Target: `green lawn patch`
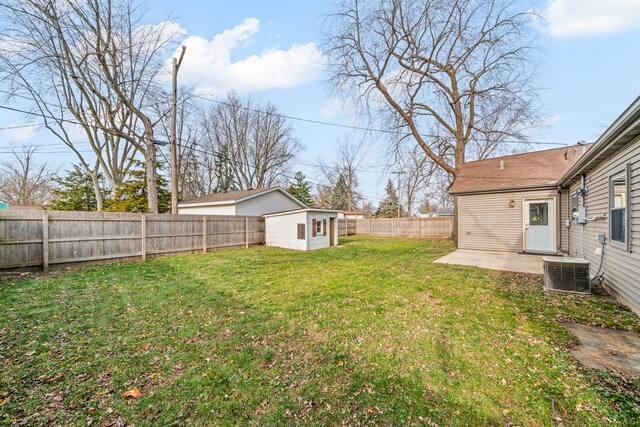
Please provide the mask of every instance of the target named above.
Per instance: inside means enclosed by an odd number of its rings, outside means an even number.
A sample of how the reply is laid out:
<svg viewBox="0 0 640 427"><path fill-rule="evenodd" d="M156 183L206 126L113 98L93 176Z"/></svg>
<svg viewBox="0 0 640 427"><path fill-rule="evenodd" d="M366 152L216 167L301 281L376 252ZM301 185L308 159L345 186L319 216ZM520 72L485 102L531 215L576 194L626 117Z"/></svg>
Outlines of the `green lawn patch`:
<svg viewBox="0 0 640 427"><path fill-rule="evenodd" d="M541 278L431 263L454 248L448 241L354 237L341 239L341 247L305 253L274 248L232 250L81 269L63 274L0 282L0 424L155 425L355 425L362 424L401 425L632 425L640 418L638 384L580 368L567 351L576 342L561 324L563 320L640 331L638 317L603 297L542 292ZM126 391L140 389L140 398L124 397Z"/></svg>

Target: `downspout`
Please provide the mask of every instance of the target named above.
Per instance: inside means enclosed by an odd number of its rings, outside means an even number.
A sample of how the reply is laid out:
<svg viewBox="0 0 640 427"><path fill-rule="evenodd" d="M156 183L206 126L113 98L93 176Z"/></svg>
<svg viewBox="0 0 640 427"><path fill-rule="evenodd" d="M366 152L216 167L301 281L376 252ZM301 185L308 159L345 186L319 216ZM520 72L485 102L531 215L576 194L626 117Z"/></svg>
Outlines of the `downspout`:
<svg viewBox="0 0 640 427"><path fill-rule="evenodd" d="M561 194L562 186L558 185L557 189L556 200L557 221L556 234L556 252L562 252L562 227L565 227L562 223L562 192Z"/></svg>

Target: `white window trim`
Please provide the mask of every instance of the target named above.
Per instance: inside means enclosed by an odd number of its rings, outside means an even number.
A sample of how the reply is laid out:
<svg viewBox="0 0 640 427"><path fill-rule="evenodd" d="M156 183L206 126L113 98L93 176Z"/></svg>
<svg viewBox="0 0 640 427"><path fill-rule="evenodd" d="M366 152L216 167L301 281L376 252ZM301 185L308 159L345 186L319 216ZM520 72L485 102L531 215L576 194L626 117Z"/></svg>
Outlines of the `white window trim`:
<svg viewBox="0 0 640 427"><path fill-rule="evenodd" d="M609 243L615 247L630 252L631 225L629 220L630 216L630 164L626 163L622 169L618 169L615 173L609 176L608 189L608 221ZM625 194L626 202L624 218L624 224L625 228L624 235L625 240L624 242L612 239L612 219L611 212L614 208L613 198L615 193L614 192L613 183L617 178L625 177Z"/></svg>

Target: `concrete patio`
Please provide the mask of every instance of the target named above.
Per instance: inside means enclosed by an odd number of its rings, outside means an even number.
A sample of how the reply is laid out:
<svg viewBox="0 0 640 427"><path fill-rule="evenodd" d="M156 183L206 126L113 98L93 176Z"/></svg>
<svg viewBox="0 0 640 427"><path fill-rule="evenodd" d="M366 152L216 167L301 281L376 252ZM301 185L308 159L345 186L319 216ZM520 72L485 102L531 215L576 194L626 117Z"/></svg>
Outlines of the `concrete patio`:
<svg viewBox="0 0 640 427"><path fill-rule="evenodd" d="M508 252L484 251L459 249L435 261L437 263L453 264L458 265L472 266L496 270L544 275L542 255L536 255L512 253Z"/></svg>

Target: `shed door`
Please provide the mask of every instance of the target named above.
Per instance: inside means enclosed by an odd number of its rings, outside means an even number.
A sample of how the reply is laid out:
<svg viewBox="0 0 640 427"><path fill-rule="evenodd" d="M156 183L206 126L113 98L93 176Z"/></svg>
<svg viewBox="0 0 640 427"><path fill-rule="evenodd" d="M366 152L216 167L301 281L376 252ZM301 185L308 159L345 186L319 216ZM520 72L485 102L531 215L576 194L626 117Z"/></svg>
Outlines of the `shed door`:
<svg viewBox="0 0 640 427"><path fill-rule="evenodd" d="M554 252L554 206L552 198L543 200L528 200L524 202L524 233L525 251L530 252Z"/></svg>

